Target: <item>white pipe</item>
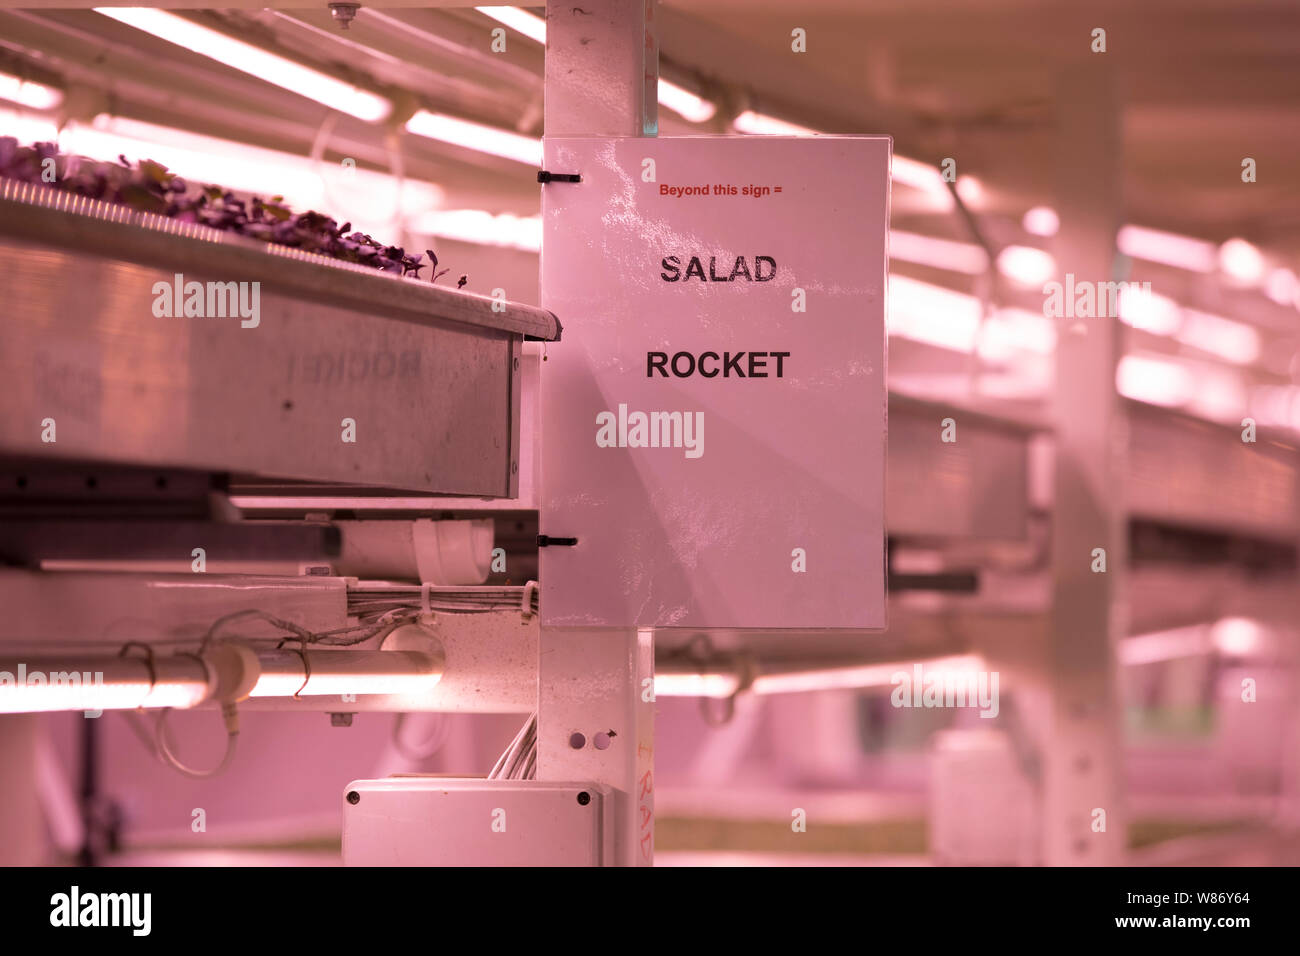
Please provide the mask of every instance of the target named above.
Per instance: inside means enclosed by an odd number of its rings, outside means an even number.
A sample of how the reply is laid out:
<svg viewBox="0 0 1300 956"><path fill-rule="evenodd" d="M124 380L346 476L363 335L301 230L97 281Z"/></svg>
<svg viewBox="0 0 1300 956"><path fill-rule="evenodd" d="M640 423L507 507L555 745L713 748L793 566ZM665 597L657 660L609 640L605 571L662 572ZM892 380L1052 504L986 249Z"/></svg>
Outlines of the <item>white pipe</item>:
<svg viewBox="0 0 1300 956"><path fill-rule="evenodd" d="M280 697L352 694L404 694L425 692L436 686L442 675L441 662L431 655L414 651L359 651L337 650L307 651L311 675L305 673L301 656L289 645L286 649L257 655L263 670L249 697Z"/></svg>
<svg viewBox="0 0 1300 956"><path fill-rule="evenodd" d="M151 677L149 665L143 656L58 657L52 656L25 656L21 658L0 658L0 713L107 710L172 707L183 708L193 707L209 697L208 671L199 659L185 656L157 657L154 662L156 681Z"/></svg>
<svg viewBox="0 0 1300 956"><path fill-rule="evenodd" d="M212 698L216 683L203 661L188 655L156 656L151 665L144 655L66 657L45 655L0 658L0 713L123 710L142 708L191 708ZM425 692L437 684L442 674L442 661L435 655L412 651L307 650L306 659L289 644L285 649L257 654L258 672L249 697L284 697L352 694L407 694Z"/></svg>

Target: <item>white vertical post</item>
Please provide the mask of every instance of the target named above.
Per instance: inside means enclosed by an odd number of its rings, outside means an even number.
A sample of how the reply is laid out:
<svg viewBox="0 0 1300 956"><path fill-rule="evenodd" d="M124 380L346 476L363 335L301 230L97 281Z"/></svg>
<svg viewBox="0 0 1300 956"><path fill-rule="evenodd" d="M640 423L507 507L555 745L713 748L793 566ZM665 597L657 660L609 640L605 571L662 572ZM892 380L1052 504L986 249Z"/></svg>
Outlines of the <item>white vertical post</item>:
<svg viewBox="0 0 1300 956"><path fill-rule="evenodd" d="M580 3L555 3L547 3L547 35L545 73L545 135L590 135L623 136L653 135L657 130L658 43L655 22L655 0L596 0Z"/></svg>
<svg viewBox="0 0 1300 956"><path fill-rule="evenodd" d="M1056 457L1052 534L1052 599L1045 674L1051 698L1051 724L1043 756L1043 861L1050 865L1116 865L1123 862L1127 831L1122 788L1122 724L1116 644L1124 632L1120 579L1126 563L1126 523L1123 501L1124 421L1114 382L1121 335L1116 317L1066 319L1059 321L1054 414ZM1058 149L1054 173L1061 226L1055 245L1060 274L1073 273L1076 281L1106 282L1114 280L1115 237L1120 218L1121 158L1120 111L1113 77L1099 54L1063 70L1058 90ZM1099 569L1097 549L1104 549L1105 571Z"/></svg>
<svg viewBox="0 0 1300 956"><path fill-rule="evenodd" d="M539 638L539 704L538 779L603 783L615 790L616 835L613 860L620 865L650 865L653 861L654 806L653 797L653 632L648 629L569 629L543 627ZM545 131L547 135L641 136L657 132L657 40L655 32L655 0L586 0L582 4L548 2L545 78Z"/></svg>
<svg viewBox="0 0 1300 956"><path fill-rule="evenodd" d="M650 865L653 861L654 811L653 748L653 635L650 629L604 629L572 630L542 627L540 653L538 779L601 783L614 789L615 836L614 861L619 865ZM606 749L597 748L600 734L609 735Z"/></svg>

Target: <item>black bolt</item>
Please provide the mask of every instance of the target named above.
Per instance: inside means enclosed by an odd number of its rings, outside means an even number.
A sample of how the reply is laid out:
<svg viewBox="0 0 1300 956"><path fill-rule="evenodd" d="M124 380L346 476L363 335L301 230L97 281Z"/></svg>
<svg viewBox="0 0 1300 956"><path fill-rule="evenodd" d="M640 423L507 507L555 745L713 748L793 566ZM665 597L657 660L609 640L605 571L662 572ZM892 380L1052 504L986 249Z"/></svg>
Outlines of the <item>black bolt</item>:
<svg viewBox="0 0 1300 956"><path fill-rule="evenodd" d="M347 800L350 804L355 805L359 803L360 799L360 794L355 791L349 791L346 797Z"/></svg>
<svg viewBox="0 0 1300 956"><path fill-rule="evenodd" d="M584 790L577 795L577 801L580 805L585 806L591 803L591 797L589 793Z"/></svg>

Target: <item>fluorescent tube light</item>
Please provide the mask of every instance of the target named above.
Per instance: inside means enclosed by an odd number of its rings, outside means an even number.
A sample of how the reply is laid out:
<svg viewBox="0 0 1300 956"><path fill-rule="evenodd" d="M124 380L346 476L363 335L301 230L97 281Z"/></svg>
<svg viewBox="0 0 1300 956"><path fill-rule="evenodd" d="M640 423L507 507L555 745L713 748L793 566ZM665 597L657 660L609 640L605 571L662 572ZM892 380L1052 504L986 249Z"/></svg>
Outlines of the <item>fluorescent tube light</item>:
<svg viewBox="0 0 1300 956"><path fill-rule="evenodd" d="M842 668L833 668L781 674L767 674L756 677L752 686L754 693L761 694L825 691L839 689L858 689L886 686L896 682L896 676L900 672L910 674L913 663L920 663L928 678L932 677L938 687L943 687L966 676L979 673L985 666L982 658L975 655L960 655L930 661L910 662L903 661L892 663Z"/></svg>
<svg viewBox="0 0 1300 956"><path fill-rule="evenodd" d="M746 110L733 119L733 127L737 132L759 135L809 136L817 134L812 129L783 121L752 110Z"/></svg>
<svg viewBox="0 0 1300 956"><path fill-rule="evenodd" d="M484 210L465 209L429 211L416 219L408 226L410 231L450 240L485 245L501 246L535 253L540 252L542 243L542 221L540 216L520 217L508 214L495 215Z"/></svg>
<svg viewBox="0 0 1300 956"><path fill-rule="evenodd" d="M1256 329L1248 325L1215 315L1191 309L1183 309L1183 322L1175 337L1184 344L1238 365L1250 365L1258 360L1261 349L1260 336Z"/></svg>
<svg viewBox="0 0 1300 956"><path fill-rule="evenodd" d="M981 180L973 176L960 176L955 184L958 195L967 207L977 207L982 206L987 198L986 191Z"/></svg>
<svg viewBox="0 0 1300 956"><path fill-rule="evenodd" d="M1041 314L1018 308L1005 308L997 311L985 320L979 334L978 354L987 361L1006 361L1022 351L1042 356L1051 356L1056 346L1057 335L1055 323Z"/></svg>
<svg viewBox="0 0 1300 956"><path fill-rule="evenodd" d="M1128 256L1201 273L1213 273L1217 267L1218 251L1214 243L1172 233L1131 225L1124 225L1117 234L1118 250Z"/></svg>
<svg viewBox="0 0 1300 956"><path fill-rule="evenodd" d="M1164 407L1178 407L1184 405L1192 398L1196 384L1189 369L1181 362L1150 356L1126 355L1121 358L1116 371L1116 385L1120 394L1133 400Z"/></svg>
<svg viewBox="0 0 1300 956"><path fill-rule="evenodd" d="M474 8L479 12L542 44L546 43L546 23L544 19L518 7L506 6L481 6Z"/></svg>
<svg viewBox="0 0 1300 956"><path fill-rule="evenodd" d="M1025 213L1022 219L1022 226L1026 232L1036 236L1049 237L1053 236L1058 232L1060 223L1058 214L1053 208L1045 206L1038 206L1030 209Z"/></svg>
<svg viewBox="0 0 1300 956"><path fill-rule="evenodd" d="M1232 238L1223 243L1218 254L1220 268L1228 276L1235 281L1246 284L1254 284L1262 281L1265 271L1265 261L1259 250L1249 242L1239 238Z"/></svg>
<svg viewBox="0 0 1300 956"><path fill-rule="evenodd" d="M1134 284L1124 284L1119 292L1118 311L1121 321L1134 328L1160 335L1173 335L1181 328L1183 317L1178 303L1167 297L1147 290Z"/></svg>
<svg viewBox="0 0 1300 956"><path fill-rule="evenodd" d="M972 275L982 274L988 269L989 263L987 253L978 245L896 230L891 230L889 234L889 255L891 259Z"/></svg>
<svg viewBox="0 0 1300 956"><path fill-rule="evenodd" d="M57 108L63 102L63 94L60 90L4 73L0 73L0 98L37 110L45 110Z"/></svg>
<svg viewBox="0 0 1300 956"><path fill-rule="evenodd" d="M661 78L658 81L658 100L660 104L677 113L689 122L702 123L711 119L716 113L716 107L714 103L697 95L682 87Z"/></svg>
<svg viewBox="0 0 1300 956"><path fill-rule="evenodd" d="M1300 305L1300 284L1295 273L1291 270L1286 268L1277 268L1270 272L1265 285L1265 294L1274 302L1282 306Z"/></svg>
<svg viewBox="0 0 1300 956"><path fill-rule="evenodd" d="M1054 259L1049 253L1032 247L1012 245L1001 250L997 257L997 265L1000 272L1009 279L1025 286L1041 286L1052 278L1056 273L1056 264Z"/></svg>
<svg viewBox="0 0 1300 956"><path fill-rule="evenodd" d="M539 139L442 114L419 110L407 122L406 131L454 145L525 163L540 169L542 162L542 144Z"/></svg>
<svg viewBox="0 0 1300 956"><path fill-rule="evenodd" d="M887 326L889 334L968 354L974 350L982 316L982 305L975 297L895 274L888 283Z"/></svg>
<svg viewBox="0 0 1300 956"><path fill-rule="evenodd" d="M328 75L164 11L150 8L125 8L94 8L95 12L145 32L332 108L370 122L382 121L391 114L392 104L386 98L354 86Z"/></svg>

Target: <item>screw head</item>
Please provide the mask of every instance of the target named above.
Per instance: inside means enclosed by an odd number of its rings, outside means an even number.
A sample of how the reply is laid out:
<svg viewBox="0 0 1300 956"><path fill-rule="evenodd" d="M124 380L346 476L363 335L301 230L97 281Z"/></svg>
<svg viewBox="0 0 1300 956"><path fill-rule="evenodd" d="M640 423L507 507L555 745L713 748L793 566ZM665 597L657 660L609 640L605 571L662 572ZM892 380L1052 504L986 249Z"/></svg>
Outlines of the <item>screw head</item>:
<svg viewBox="0 0 1300 956"><path fill-rule="evenodd" d="M360 7L360 3L346 2L332 2L328 4L333 19L339 23L341 29L348 29L350 22L354 19Z"/></svg>
<svg viewBox="0 0 1300 956"><path fill-rule="evenodd" d="M349 791L346 796L347 802L352 805L358 804L360 800L360 794L355 791Z"/></svg>
<svg viewBox="0 0 1300 956"><path fill-rule="evenodd" d="M580 805L585 806L589 805L591 801L591 797L589 793L585 791L580 791L577 796L577 801Z"/></svg>

